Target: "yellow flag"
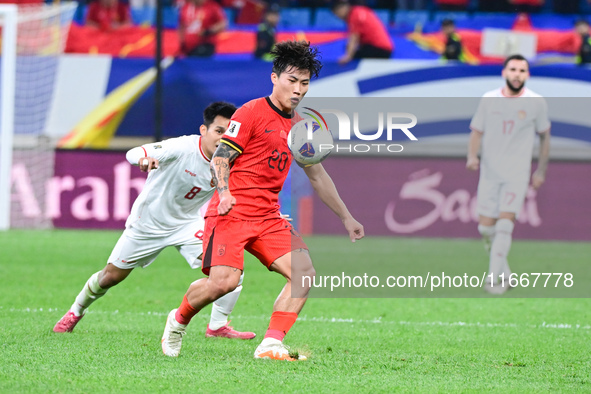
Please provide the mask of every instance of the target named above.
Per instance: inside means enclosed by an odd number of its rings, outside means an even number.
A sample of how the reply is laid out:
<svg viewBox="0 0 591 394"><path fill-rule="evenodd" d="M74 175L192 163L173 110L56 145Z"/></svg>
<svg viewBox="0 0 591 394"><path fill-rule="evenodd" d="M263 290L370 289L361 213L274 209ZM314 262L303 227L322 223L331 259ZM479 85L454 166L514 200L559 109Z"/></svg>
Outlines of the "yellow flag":
<svg viewBox="0 0 591 394"><path fill-rule="evenodd" d="M124 117L131 107L155 80L156 74L156 68L152 67L133 78L117 88L107 95L101 104L95 108L76 125L72 131L61 139L58 143L58 148L75 149L84 148L101 149L108 148L111 140ZM167 58L162 61L162 68L165 69L173 63L173 58Z"/></svg>

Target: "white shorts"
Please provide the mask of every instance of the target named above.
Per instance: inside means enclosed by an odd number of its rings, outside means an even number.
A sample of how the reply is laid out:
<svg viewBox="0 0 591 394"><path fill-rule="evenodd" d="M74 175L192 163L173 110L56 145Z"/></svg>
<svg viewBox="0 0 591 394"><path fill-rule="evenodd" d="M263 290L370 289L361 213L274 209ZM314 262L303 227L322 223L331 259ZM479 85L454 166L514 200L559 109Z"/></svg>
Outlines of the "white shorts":
<svg viewBox="0 0 591 394"><path fill-rule="evenodd" d="M507 212L519 214L522 208L528 187L528 182L505 182L484 180L480 179L478 187L477 200L478 214L484 216L494 218L498 218L500 212Z"/></svg>
<svg viewBox="0 0 591 394"><path fill-rule="evenodd" d="M130 269L138 267L146 267L154 261L162 250L169 246L175 246L188 263L193 269L201 267L202 242L204 221L200 219L198 222L180 228L169 236L157 237L145 234L133 228L129 228L124 231L114 248L107 262L121 269Z"/></svg>

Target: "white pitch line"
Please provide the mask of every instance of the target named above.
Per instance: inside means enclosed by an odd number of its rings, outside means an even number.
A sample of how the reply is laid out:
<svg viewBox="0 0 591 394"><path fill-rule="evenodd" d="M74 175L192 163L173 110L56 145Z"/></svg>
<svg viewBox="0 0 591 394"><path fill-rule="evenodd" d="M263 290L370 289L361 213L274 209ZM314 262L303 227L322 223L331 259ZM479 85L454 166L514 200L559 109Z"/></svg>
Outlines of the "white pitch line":
<svg viewBox="0 0 591 394"><path fill-rule="evenodd" d="M428 326L451 327L503 328L522 328L545 329L556 329L591 330L591 325L587 324L552 323L544 322L540 324L495 323L469 322L455 321L457 322L433 321L422 322L420 321L385 321L380 318L368 319L343 318L335 317L319 317L303 315L296 320L303 322L323 323L360 324L378 324L408 326ZM59 308L6 308L0 305L0 312L21 313L65 313L66 310ZM156 312L152 311L144 312L120 312L119 310L109 311L97 311L89 310L87 314L115 315L119 314L145 316L165 317L170 312ZM233 319L258 320L267 320L271 317L267 315L232 315Z"/></svg>
<svg viewBox="0 0 591 394"><path fill-rule="evenodd" d="M436 321L428 322L400 321L384 321L378 318L367 320L348 318L349 319L324 317L309 317L305 316L298 317L298 321L332 323L343 323L384 324L403 325L414 326L418 326L467 327L496 328L536 328L559 329L574 329L591 330L591 325L585 324L548 323L544 322L540 324L527 324L505 323L492 323L470 322L461 322L463 321L451 322Z"/></svg>

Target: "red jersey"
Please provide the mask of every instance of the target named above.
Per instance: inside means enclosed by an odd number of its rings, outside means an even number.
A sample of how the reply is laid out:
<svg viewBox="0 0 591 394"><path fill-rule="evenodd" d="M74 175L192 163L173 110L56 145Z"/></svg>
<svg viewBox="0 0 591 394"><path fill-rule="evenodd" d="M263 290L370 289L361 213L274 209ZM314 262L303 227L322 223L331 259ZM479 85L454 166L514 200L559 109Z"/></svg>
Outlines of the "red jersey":
<svg viewBox="0 0 591 394"><path fill-rule="evenodd" d="M347 23L349 32L359 34L360 40L360 45L370 45L387 50L393 50L393 44L382 22L374 12L370 8L363 6L352 6L347 19Z"/></svg>
<svg viewBox="0 0 591 394"><path fill-rule="evenodd" d="M287 139L292 123L292 116L280 110L267 97L253 100L245 104L235 112L227 130L221 141L241 153L234 162L230 172L229 185L230 191L236 199L236 204L228 215L245 220L277 218L279 214L278 195L282 188L290 168L292 156L287 144ZM210 203L206 216L217 216L219 197L216 191ZM293 120L299 119L299 115L295 114Z"/></svg>
<svg viewBox="0 0 591 394"><path fill-rule="evenodd" d="M89 4L86 19L88 21L96 22L102 30L109 30L113 23L122 24L126 24L131 22L130 10L127 4L118 2L112 7L106 7L101 4L99 0L95 0Z"/></svg>
<svg viewBox="0 0 591 394"><path fill-rule="evenodd" d="M28 4L38 4L45 3L45 1L43 0L0 0L0 4L15 4L19 5Z"/></svg>
<svg viewBox="0 0 591 394"><path fill-rule="evenodd" d="M201 7L189 2L185 2L181 8L179 14L179 27L185 28L185 47L191 49L199 45L206 43L215 44L216 39L215 35L201 36L201 33L218 23L225 20L225 15L222 7L212 0L208 0Z"/></svg>

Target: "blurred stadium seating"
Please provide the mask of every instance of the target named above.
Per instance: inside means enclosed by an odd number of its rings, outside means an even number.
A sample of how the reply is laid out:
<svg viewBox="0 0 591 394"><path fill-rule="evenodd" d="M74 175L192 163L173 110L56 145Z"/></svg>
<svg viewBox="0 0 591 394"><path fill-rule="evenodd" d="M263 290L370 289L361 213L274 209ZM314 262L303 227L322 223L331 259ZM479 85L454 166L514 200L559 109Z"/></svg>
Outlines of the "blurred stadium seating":
<svg viewBox="0 0 591 394"><path fill-rule="evenodd" d="M430 16L428 11L413 11L403 10L394 13L394 26L398 26L402 28L413 29L417 23L423 26L427 24L430 20Z"/></svg>
<svg viewBox="0 0 591 394"><path fill-rule="evenodd" d="M445 19L449 19L453 20L457 23L467 20L471 19L470 15L466 12L454 12L441 11L433 13L432 20L435 24L439 24Z"/></svg>
<svg viewBox="0 0 591 394"><path fill-rule="evenodd" d="M486 13L477 11L471 6L469 11L439 11L431 8L426 10L409 10L375 9L376 14L385 23L396 48L394 57L401 59L430 59L437 58L437 54L430 49L433 42L408 37L408 33L419 32L427 35L439 33L442 19L453 19L459 30L464 30L466 42L478 53L479 31L486 27L504 29L510 29L515 25L518 13ZM304 33L308 39L318 45L323 45L322 50L326 61L338 57L335 53L342 53L344 34L347 25L334 15L330 8L286 7L280 9L281 17L277 31L279 39L290 39L295 31ZM222 49L218 48L216 58L228 60L241 60L250 59L252 35L256 30L256 24L238 24L239 12L232 8L224 8L229 24L228 30L224 37ZM588 14L572 15L544 12L530 15L531 28L538 29L558 30L567 35L572 31L574 21L581 17L591 18ZM178 24L178 8L170 6L164 8L163 17L165 30L169 28L167 49L168 53L175 52L172 46L176 45L175 30ZM138 26L154 26L156 12L153 7L131 8L133 22ZM89 47L88 40L100 40L82 29L72 28L71 36L76 36L76 41L84 41L83 45L66 51L74 53L87 53ZM131 44L137 42L145 33L135 33L127 32L129 39L119 35L116 41ZM81 4L77 9L74 20L78 25L83 25L88 6ZM551 49L542 50L542 52L550 52L571 53L572 45L566 41L564 46L553 45ZM102 50L103 44L97 46L98 52L119 56L119 50ZM143 57L148 53L133 53L125 52L124 57ZM141 44L128 47L133 49L146 48L144 39ZM569 38L552 36L552 40L568 40ZM100 42L104 43L112 41L104 36ZM587 11L591 11L589 4L585 1ZM319 33L326 35L319 39Z"/></svg>
<svg viewBox="0 0 591 394"><path fill-rule="evenodd" d="M375 11L378 17L384 24L386 26L390 25L391 19L391 14L389 10L383 9L377 9Z"/></svg>
<svg viewBox="0 0 591 394"><path fill-rule="evenodd" d="M143 26L150 25L154 25L156 20L156 13L155 8L151 7L144 7L142 8L131 8L131 17L134 24ZM170 11L170 8L166 9ZM173 26L176 27L176 24Z"/></svg>
<svg viewBox="0 0 591 394"><path fill-rule="evenodd" d="M316 28L320 28L328 30L333 29L345 29L346 27L345 22L335 16L330 9L326 8L320 8L316 10L314 21L314 25Z"/></svg>
<svg viewBox="0 0 591 394"><path fill-rule="evenodd" d="M311 27L312 14L310 8L283 8L280 12L280 28L296 28L305 29Z"/></svg>
<svg viewBox="0 0 591 394"><path fill-rule="evenodd" d="M484 27L511 28L515 20L516 13L495 13L479 12L476 6L471 5L467 11L441 11L431 8L424 10L407 10L375 9L376 14L385 25L396 32L413 31L418 24L427 31L437 30L443 19L453 19L459 28L480 29ZM281 17L279 29L286 29L342 30L346 29L345 23L334 15L329 8L288 7L280 9ZM570 29L576 19L591 13L591 4L584 0L581 4L581 14L575 15L561 15L552 13L550 8L546 7L544 12L531 15L532 24L537 28ZM131 8L133 22L138 25L155 25L155 10L152 6L142 8ZM173 6L165 6L164 11L164 27L172 29L178 25L178 8ZM74 22L83 26L87 10L87 5L81 2L74 16ZM230 27L234 27L238 10L230 8L224 8Z"/></svg>

